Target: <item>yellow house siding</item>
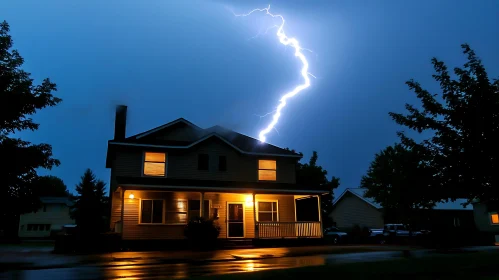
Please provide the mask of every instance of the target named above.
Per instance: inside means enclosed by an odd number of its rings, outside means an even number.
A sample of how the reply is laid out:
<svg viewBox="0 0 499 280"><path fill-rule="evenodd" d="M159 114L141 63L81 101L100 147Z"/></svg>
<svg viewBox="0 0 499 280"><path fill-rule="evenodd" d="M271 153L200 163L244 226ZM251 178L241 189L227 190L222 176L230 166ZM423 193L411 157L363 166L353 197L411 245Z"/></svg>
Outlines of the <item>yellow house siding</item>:
<svg viewBox="0 0 499 280"><path fill-rule="evenodd" d="M358 225L361 227L376 228L382 228L384 225L384 219L381 211L375 208L356 196L349 193L347 193L337 202L331 215L338 228L347 230L352 228L353 226Z"/></svg>
<svg viewBox="0 0 499 280"><path fill-rule="evenodd" d="M166 192L133 191L127 190L125 193L125 202L124 225L123 239L129 240L146 239L184 239L184 225L147 225L139 224L139 211L140 199L166 199ZM246 202L248 197L252 197L251 194L217 193L205 193L204 199L210 201L212 208L210 209L211 217L218 211L218 222L221 229L219 238L227 238L227 202L242 203L244 208L245 234L244 238L255 238L255 228L253 210L255 204L249 205ZM256 195L256 201L263 200L278 200L279 221L286 222L295 222L294 201L294 195ZM200 200L200 193L197 192L173 192L174 199ZM120 211L113 211L116 217L120 217ZM128 199L130 193L134 194L135 199ZM118 197L115 201L119 201L119 192Z"/></svg>

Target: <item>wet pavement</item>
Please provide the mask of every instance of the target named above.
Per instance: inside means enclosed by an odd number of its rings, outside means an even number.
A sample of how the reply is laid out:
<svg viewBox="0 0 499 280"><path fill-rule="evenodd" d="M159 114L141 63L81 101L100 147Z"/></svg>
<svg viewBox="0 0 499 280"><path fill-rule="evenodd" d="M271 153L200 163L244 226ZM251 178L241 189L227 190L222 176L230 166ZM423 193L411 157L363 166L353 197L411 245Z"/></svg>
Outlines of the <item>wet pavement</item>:
<svg viewBox="0 0 499 280"><path fill-rule="evenodd" d="M179 279L192 277L234 273L251 272L273 269L282 269L309 266L316 266L330 264L337 264L355 262L380 261L385 260L398 259L403 257L402 252L372 252L368 253L336 254L299 257L269 258L265 259L228 261L224 262L214 262L202 264L163 264L147 265L135 264L110 267L83 266L72 268L14 271L0 273L0 279Z"/></svg>

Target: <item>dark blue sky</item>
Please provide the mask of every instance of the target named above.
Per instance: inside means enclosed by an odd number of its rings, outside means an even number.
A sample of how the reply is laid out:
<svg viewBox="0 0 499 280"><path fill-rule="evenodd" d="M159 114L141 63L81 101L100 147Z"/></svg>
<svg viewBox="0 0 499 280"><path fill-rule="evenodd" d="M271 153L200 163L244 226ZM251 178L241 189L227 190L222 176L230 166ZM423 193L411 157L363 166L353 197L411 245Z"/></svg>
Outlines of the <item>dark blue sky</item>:
<svg viewBox="0 0 499 280"><path fill-rule="evenodd" d="M34 119L42 124L36 133L24 132L19 136L36 143L43 142L52 144L55 157L63 163L48 173L61 177L72 191L85 169L89 166L102 180L109 181L109 171L105 167L107 140L113 137L114 106L118 104L129 105L127 134L132 135L181 117L185 118L202 127L218 124L254 137L271 120L255 116L272 110L283 92L299 82L299 65L291 50L281 46L272 32L255 40L247 40L270 23L262 14L246 18L234 18L227 6L241 13L257 7L264 7L270 2L256 1L11 1L0 2L0 19L9 21L15 46L25 59L24 69L31 72L36 81L49 76L58 86L57 95L64 100L59 106L41 111ZM491 76L499 77L499 1L426 0L414 1L387 0L381 1L294 1L270 1L273 11L284 15L287 21L286 33L299 39L303 46L316 52L308 55L312 73L318 77L307 91L289 102L277 127L279 134L274 132L268 135L269 143L303 152L307 161L313 150L319 151L319 162L330 174L341 177L342 187L357 187L375 153L398 140L395 134L399 129L388 116L388 111L402 111L405 102L415 102L415 98L403 83L413 77L430 90L439 90L433 79L430 58L435 56L447 62L450 67L461 66L465 59L459 45L467 41L483 60Z"/></svg>

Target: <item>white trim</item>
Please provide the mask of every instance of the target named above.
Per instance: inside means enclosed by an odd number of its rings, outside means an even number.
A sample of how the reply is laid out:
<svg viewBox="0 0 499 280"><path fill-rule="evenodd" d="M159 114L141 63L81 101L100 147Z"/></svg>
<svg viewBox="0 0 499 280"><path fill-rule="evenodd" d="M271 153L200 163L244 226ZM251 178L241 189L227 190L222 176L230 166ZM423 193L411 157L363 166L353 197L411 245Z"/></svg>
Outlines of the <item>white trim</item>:
<svg viewBox="0 0 499 280"><path fill-rule="evenodd" d="M109 142L110 145L136 146L139 147L162 148L173 149L188 149L212 137L216 137L218 138L241 153L249 155L263 156L276 157L292 157L301 158L301 155L293 155L275 154L259 153L247 152L240 149L222 137L215 133L211 133L197 141L190 144L186 146L169 146L163 145L141 144L134 143L116 142Z"/></svg>
<svg viewBox="0 0 499 280"><path fill-rule="evenodd" d="M178 119L173 121L158 127L145 132L139 134L134 136L137 139L139 139L153 133L163 129L181 122L198 129L202 130L203 129L190 122L182 118L180 118Z"/></svg>
<svg viewBox="0 0 499 280"><path fill-rule="evenodd" d="M186 190L195 189L195 190L204 189L206 193L206 191L241 191L241 188L229 188L217 187L195 186L176 186L154 185L150 185L128 184L118 184L119 187L141 187L148 188L148 187L164 189L188 189ZM259 189L256 191L266 191L280 193L299 193L320 194L329 193L325 191L309 190L297 190L275 189Z"/></svg>
<svg viewBox="0 0 499 280"><path fill-rule="evenodd" d="M142 154L141 174L141 177L163 178L167 178L167 172L168 160L169 156L168 153L164 152L157 152L147 151L143 151ZM164 165L165 163L164 170L164 175L162 176L148 175L144 174L144 166L146 161L145 160L145 154L148 153L161 153L165 154L165 160ZM160 163L162 162L157 162Z"/></svg>
<svg viewBox="0 0 499 280"><path fill-rule="evenodd" d="M165 199L153 199L145 198L147 199L139 198L139 200L138 225L165 225L166 218ZM155 200L159 200L163 201L162 221L162 223L142 223L142 201L144 201L145 200L149 200L153 201ZM154 212L153 207L152 210L151 215ZM153 203L152 203L152 206L155 204ZM152 217L151 217L151 221L152 221Z"/></svg>
<svg viewBox="0 0 499 280"><path fill-rule="evenodd" d="M227 239L231 238L246 238L246 227L245 202L231 202L227 201L226 206L226 237ZM229 204L240 204L242 205L243 213L243 222L242 220L243 228L243 236L241 237L240 236L236 237L229 237Z"/></svg>
<svg viewBox="0 0 499 280"><path fill-rule="evenodd" d="M274 200L264 199L262 200L256 200L254 207L256 208L256 212L257 216L256 221L259 222L260 222L259 217L259 208L258 203L261 202L268 202L272 203L274 202L276 203L276 207L277 221L270 221L273 222L279 222L280 218L279 211L279 202L278 200ZM274 212L274 211L271 211L272 215ZM268 213L270 211L264 211ZM272 216L273 218L273 215Z"/></svg>
<svg viewBox="0 0 499 280"><path fill-rule="evenodd" d="M363 200L365 202L377 209L381 209L381 207L379 207L371 202L365 198L359 195L354 192L353 192L348 189L346 189L336 200L333 204L334 205L338 203L344 195L348 192Z"/></svg>

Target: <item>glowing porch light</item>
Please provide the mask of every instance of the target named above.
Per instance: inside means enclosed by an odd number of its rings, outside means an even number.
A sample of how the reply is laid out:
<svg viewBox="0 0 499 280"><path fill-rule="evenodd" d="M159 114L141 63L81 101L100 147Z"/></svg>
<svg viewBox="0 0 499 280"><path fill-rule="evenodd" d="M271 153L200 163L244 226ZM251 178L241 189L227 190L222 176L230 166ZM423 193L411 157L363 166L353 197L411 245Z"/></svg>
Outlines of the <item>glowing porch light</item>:
<svg viewBox="0 0 499 280"><path fill-rule="evenodd" d="M252 207L253 205L253 199L251 194L249 195L247 195L245 201L245 205L249 207Z"/></svg>
<svg viewBox="0 0 499 280"><path fill-rule="evenodd" d="M134 195L132 192L129 196L129 199L134 199Z"/></svg>

